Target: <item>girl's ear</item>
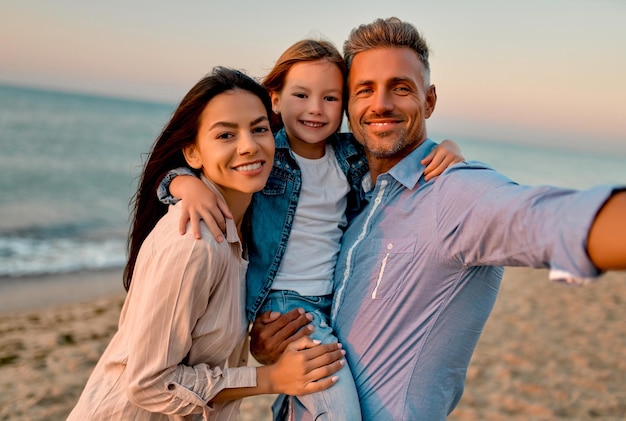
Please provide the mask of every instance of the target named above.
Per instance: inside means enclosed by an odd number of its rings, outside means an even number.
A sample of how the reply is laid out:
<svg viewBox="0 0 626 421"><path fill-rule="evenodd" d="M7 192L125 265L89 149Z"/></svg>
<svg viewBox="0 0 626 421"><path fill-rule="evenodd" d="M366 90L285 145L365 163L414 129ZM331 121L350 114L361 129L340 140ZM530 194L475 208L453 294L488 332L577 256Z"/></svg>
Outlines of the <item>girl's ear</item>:
<svg viewBox="0 0 626 421"><path fill-rule="evenodd" d="M186 161L192 168L197 169L202 169L202 162L200 157L200 153L198 150L196 143L192 143L183 147L182 151Z"/></svg>
<svg viewBox="0 0 626 421"><path fill-rule="evenodd" d="M275 114L278 115L280 114L280 94L276 92L270 92L271 101L272 105L272 109Z"/></svg>

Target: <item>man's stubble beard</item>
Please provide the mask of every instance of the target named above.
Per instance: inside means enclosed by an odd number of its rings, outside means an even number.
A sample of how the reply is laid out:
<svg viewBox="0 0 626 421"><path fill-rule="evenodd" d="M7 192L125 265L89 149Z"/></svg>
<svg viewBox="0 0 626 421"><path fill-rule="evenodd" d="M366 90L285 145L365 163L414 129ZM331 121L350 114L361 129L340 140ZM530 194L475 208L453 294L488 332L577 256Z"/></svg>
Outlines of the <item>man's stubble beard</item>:
<svg viewBox="0 0 626 421"><path fill-rule="evenodd" d="M390 148L378 148L374 149L372 148L380 143L377 139L373 140L371 136L366 132L362 132L363 139L362 143L370 156L378 158L391 158L400 155L406 155L406 153L402 153L408 146L409 148L411 142L408 141L407 130L403 129L399 131L392 131L380 133L375 135L374 138L384 139L392 136L396 136L396 139Z"/></svg>

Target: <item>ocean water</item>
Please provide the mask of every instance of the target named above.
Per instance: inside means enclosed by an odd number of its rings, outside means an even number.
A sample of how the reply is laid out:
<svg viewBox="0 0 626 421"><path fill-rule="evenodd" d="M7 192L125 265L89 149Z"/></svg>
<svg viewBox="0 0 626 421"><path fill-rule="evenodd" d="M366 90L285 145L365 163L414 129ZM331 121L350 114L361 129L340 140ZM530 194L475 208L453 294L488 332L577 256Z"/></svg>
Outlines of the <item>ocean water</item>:
<svg viewBox="0 0 626 421"><path fill-rule="evenodd" d="M5 281L19 281L20 277L26 276L123 267L126 259L126 240L129 224L129 204L147 152L175 108L175 104L161 104L12 87L0 86L0 239L0 278ZM521 184L550 184L576 188L586 188L597 184L612 183L626 184L626 157L507 143L499 143L455 138L467 159L483 160ZM435 133L434 140L443 139Z"/></svg>
<svg viewBox="0 0 626 421"><path fill-rule="evenodd" d="M0 195L0 278L120 267L125 264L125 251L129 222L129 200L134 193L145 155L174 109L174 105L168 105L0 86Z"/></svg>

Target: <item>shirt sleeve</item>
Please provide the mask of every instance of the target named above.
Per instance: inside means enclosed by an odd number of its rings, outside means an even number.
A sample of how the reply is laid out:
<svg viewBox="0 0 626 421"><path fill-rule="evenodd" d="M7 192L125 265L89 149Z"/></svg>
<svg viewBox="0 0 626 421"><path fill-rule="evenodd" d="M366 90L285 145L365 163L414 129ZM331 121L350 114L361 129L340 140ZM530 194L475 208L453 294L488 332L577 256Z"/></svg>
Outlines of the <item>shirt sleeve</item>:
<svg viewBox="0 0 626 421"><path fill-rule="evenodd" d="M157 196L159 200L164 204L169 205L176 204L180 199L175 197L170 193L169 188L171 182L176 176L183 175L188 175L195 176L192 170L186 167L179 167L168 172L161 181L157 189Z"/></svg>
<svg viewBox="0 0 626 421"><path fill-rule="evenodd" d="M256 369L252 367L237 367L227 368L211 367L206 364L186 365L185 361L192 344L192 332L197 320L203 315L211 298L211 290L220 271L219 257L203 240L197 241L188 236L180 236L166 246L154 242L143 250L148 256L141 256L147 264L138 266L131 287L132 300L128 312L128 325L132 326L133 334L129 334L126 393L133 404L152 412L181 415L204 414L206 419L212 409L208 403L224 388L256 386ZM225 317L217 313L215 317Z"/></svg>
<svg viewBox="0 0 626 421"><path fill-rule="evenodd" d="M586 251L587 235L597 213L601 207L616 190L616 186L600 186L587 190L577 190L548 186L524 186L516 183L483 164L472 162L452 168L433 185L438 190L437 196L438 233L448 252L468 266L524 266L551 269L550 279L578 284L589 282L600 274L590 261Z"/></svg>

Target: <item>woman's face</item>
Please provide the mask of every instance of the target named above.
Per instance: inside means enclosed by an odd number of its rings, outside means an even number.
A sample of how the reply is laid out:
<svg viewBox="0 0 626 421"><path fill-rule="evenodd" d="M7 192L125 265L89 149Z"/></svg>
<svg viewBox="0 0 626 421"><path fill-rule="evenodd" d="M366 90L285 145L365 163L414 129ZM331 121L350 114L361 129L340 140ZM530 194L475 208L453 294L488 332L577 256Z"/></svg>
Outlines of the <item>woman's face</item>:
<svg viewBox="0 0 626 421"><path fill-rule="evenodd" d="M201 168L205 176L217 185L227 201L232 197L241 193L251 194L260 190L264 187L272 167L275 146L266 110L258 96L244 90L237 89L217 95L207 104L201 115L196 143L186 148L185 155L189 164L195 168Z"/></svg>

